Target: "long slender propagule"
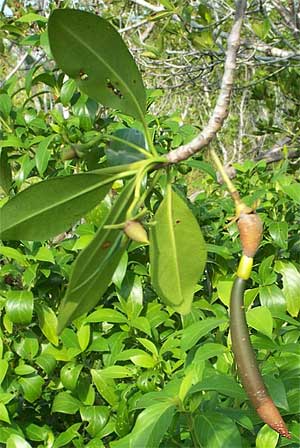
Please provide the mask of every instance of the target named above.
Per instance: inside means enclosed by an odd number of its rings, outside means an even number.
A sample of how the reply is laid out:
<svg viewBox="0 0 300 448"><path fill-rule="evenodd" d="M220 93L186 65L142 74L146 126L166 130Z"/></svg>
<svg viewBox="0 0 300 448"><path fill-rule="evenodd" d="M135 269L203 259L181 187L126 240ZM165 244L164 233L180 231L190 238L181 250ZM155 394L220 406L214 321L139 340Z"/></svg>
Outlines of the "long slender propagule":
<svg viewBox="0 0 300 448"><path fill-rule="evenodd" d="M269 395L258 367L254 351L251 344L245 316L244 303L244 292L247 279L250 277L253 263L253 258L259 246L262 234L262 224L259 216L252 212L248 214L242 212L239 217L238 224L243 251L231 293L230 308L230 328L231 332L232 346L239 375L244 388L251 402L262 420L281 435L290 439L290 434L281 416L272 399Z"/></svg>

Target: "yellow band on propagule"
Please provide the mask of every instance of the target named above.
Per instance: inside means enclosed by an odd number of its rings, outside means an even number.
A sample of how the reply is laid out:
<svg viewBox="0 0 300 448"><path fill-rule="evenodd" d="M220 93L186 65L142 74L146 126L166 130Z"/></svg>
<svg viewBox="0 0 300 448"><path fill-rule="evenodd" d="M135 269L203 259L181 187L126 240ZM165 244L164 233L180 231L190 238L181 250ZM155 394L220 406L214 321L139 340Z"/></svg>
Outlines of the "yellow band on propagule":
<svg viewBox="0 0 300 448"><path fill-rule="evenodd" d="M245 280L246 280L250 277L253 265L253 258L251 257L247 257L246 255L242 255L237 271L237 276Z"/></svg>

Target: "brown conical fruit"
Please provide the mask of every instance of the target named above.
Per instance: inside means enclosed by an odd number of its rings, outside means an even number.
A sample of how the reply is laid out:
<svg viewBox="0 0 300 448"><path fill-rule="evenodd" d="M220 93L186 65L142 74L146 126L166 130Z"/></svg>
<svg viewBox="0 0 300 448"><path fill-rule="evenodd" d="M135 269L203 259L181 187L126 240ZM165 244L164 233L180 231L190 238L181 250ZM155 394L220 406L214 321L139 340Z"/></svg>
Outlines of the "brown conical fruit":
<svg viewBox="0 0 300 448"><path fill-rule="evenodd" d="M259 216L255 213L245 214L247 213L241 213L237 224L239 229L241 242L243 251L243 254L249 257L253 258L259 246L262 236L263 227L262 222Z"/></svg>

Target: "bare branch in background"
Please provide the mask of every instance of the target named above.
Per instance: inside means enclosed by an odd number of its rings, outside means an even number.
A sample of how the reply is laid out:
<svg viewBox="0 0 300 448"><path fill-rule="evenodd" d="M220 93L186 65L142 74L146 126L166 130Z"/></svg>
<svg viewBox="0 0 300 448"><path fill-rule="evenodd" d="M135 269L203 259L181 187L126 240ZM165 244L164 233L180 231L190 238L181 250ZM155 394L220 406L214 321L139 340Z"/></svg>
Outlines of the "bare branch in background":
<svg viewBox="0 0 300 448"><path fill-rule="evenodd" d="M25 61L29 53L25 53L21 58L19 62L17 64L5 78L0 84L1 89L9 79L13 77L15 73L19 70Z"/></svg>
<svg viewBox="0 0 300 448"><path fill-rule="evenodd" d="M167 158L170 163L177 163L186 159L198 152L204 147L208 145L213 139L221 128L230 111L228 109L232 92L234 77L236 66L237 53L240 46L240 36L242 23L247 4L246 0L241 0L238 2L235 19L232 29L228 38L228 44L223 77L220 92L213 112L208 124L201 133L188 144L180 146L175 150L168 153Z"/></svg>

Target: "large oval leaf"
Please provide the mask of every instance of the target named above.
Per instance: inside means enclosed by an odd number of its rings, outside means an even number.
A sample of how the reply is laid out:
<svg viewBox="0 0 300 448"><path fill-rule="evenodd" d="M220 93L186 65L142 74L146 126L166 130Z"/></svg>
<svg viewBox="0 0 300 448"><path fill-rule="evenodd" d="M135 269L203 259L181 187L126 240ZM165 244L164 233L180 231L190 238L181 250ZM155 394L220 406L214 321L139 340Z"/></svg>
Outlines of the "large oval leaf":
<svg viewBox="0 0 300 448"><path fill-rule="evenodd" d="M206 261L206 249L204 240L200 229L196 219L187 205L169 186L165 197L157 211L154 219L156 223L153 227L150 233L150 250L151 272L152 283L160 298L173 307L178 313L186 314L190 311L193 297L197 283L203 271Z"/></svg>
<svg viewBox="0 0 300 448"><path fill-rule="evenodd" d="M111 185L108 176L103 176L99 174L84 173L78 175L54 178L35 184L19 193L4 205L1 209L0 238L4 240L44 240L54 236L69 228L77 220L91 209L105 197Z"/></svg>
<svg viewBox="0 0 300 448"><path fill-rule="evenodd" d="M96 15L83 11L68 9L56 9L49 18L48 29L50 47L55 60L60 68L78 83L79 88L89 96L105 105L122 111L140 120L144 115L146 99L144 86L138 69L124 42L116 30L104 19Z"/></svg>
<svg viewBox="0 0 300 448"><path fill-rule="evenodd" d="M126 242L124 242L123 232L118 229L110 229L104 228L104 226L119 223L124 221L126 213L131 201L134 187L132 180L125 188L115 203L110 213L107 218L99 229L91 243L81 252L75 262L66 294L60 307L58 319L58 334L75 318L91 310L97 303L107 288L112 279L113 274L126 248Z"/></svg>

